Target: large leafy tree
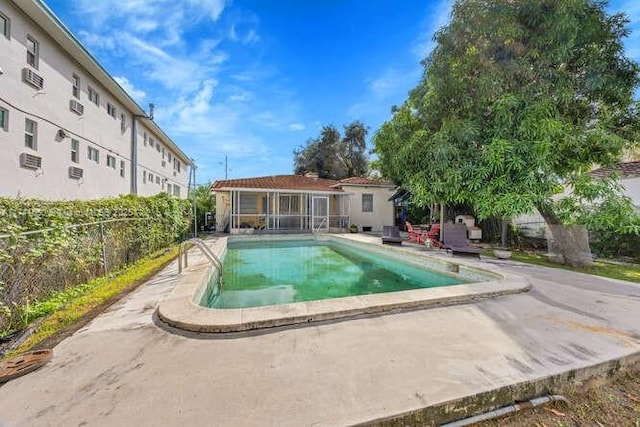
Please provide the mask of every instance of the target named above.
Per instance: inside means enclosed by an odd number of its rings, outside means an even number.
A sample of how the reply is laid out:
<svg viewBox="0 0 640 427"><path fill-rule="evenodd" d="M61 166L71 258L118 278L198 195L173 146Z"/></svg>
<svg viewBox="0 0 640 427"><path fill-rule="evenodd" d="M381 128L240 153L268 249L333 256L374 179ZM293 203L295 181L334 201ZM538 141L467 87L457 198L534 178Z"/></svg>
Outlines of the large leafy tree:
<svg viewBox="0 0 640 427"><path fill-rule="evenodd" d="M344 126L344 138L334 125L327 125L323 127L318 138L308 140L305 146L294 151L294 173L303 174L309 172L316 172L320 178L341 179L354 176L363 176L367 173L368 165L368 160L366 152L366 137L368 130L366 126L358 120Z"/></svg>
<svg viewBox="0 0 640 427"><path fill-rule="evenodd" d="M618 161L622 150L632 145L636 133L637 113L632 94L638 83L638 66L624 55L622 39L628 35L627 20L623 14L607 15L604 2L589 0L459 0L454 3L451 22L435 35L436 47L424 62L424 76L407 100L375 134L374 143L382 172L409 187L418 203L472 203L481 217L510 217L537 209L550 225L578 221L586 206L623 206L629 210L630 204L600 203L617 197L615 180L595 180L588 174L594 165L610 165ZM572 195L557 201L563 189L569 189Z"/></svg>

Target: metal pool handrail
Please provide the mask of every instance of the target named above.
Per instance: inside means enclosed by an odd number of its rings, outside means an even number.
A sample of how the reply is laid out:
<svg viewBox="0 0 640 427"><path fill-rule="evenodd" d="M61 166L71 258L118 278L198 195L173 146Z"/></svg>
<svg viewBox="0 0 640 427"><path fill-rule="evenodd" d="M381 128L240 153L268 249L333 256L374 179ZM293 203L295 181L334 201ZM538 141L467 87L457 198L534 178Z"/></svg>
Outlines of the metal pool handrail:
<svg viewBox="0 0 640 427"><path fill-rule="evenodd" d="M188 267L188 250L185 250L185 246L190 243L195 244L203 253L208 259L211 263L218 271L219 281L221 285L222 281L222 264L220 260L206 244L205 242L198 238L192 238L183 242L179 246L179 273L183 272L182 271L183 265L182 255L184 255L184 268Z"/></svg>

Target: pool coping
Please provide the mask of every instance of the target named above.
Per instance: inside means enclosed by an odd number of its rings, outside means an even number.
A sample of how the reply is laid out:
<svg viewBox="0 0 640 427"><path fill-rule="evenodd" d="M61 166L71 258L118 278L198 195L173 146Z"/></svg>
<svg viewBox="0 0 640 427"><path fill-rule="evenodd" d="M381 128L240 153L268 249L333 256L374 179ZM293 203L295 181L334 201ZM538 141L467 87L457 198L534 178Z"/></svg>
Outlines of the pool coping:
<svg viewBox="0 0 640 427"><path fill-rule="evenodd" d="M498 270L492 265L492 271L486 271L486 266L480 261L439 256L432 256L427 252L418 252L404 248L384 246L384 252L413 263L423 260L443 267L443 272L449 271L464 272L469 275L479 271L496 278L495 280L440 287L357 296L238 309L219 309L203 307L198 303L214 270L210 265L199 263L183 270L174 289L155 309L159 319L172 326L186 331L215 333L244 331L340 319L356 316L379 314L398 310L424 308L465 303L480 299L491 298L528 291L532 286L528 278ZM372 236L346 235L321 235L320 239L347 239L353 244L367 245L369 250L380 250L383 246L379 239ZM223 256L228 239L242 239L259 240L275 236L227 236L218 239L209 246L216 255ZM281 238L315 238L308 235L289 235ZM198 249L194 248L194 260Z"/></svg>

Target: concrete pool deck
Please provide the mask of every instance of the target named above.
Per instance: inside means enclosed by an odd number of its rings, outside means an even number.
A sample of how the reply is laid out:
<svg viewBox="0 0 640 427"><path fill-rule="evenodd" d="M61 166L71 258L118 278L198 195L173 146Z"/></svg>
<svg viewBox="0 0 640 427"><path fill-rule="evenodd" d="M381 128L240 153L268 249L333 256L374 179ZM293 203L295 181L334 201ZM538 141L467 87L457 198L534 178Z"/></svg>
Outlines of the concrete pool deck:
<svg viewBox="0 0 640 427"><path fill-rule="evenodd" d="M360 315L384 313L395 310L432 307L460 303L528 291L531 287L528 278L506 272L488 271L482 263L466 259L464 260L426 256L427 252L416 252L414 247L401 247L382 245L379 238L362 234L345 234L347 235L317 236L318 241L328 241L351 246L356 250L385 255L399 261L470 281L466 284L362 295L312 301L234 309L230 308L221 309L204 307L200 304L214 267L204 267L186 269L174 289L159 305L157 311L159 318L169 325L191 332L234 332L338 319ZM293 235L236 236L229 238L237 241L286 240L317 239L312 235ZM213 253L220 259L224 259L228 237L223 237L210 244Z"/></svg>
<svg viewBox="0 0 640 427"><path fill-rule="evenodd" d="M220 336L180 332L159 326L151 319L157 305L173 290L177 275L176 262L55 348L53 361L39 370L0 386L0 426L92 425L182 426L193 425L272 425L276 426L341 425L397 420L400 425L422 422L428 424L430 417L447 412L449 419L464 417L467 409L486 409L506 398L524 398L523 393L545 393L544 387L614 369L640 360L640 285L508 261L485 260L480 263L531 278L532 291L457 305L399 312L291 328L277 328L266 333L239 333ZM496 399L490 403L485 399L490 395Z"/></svg>

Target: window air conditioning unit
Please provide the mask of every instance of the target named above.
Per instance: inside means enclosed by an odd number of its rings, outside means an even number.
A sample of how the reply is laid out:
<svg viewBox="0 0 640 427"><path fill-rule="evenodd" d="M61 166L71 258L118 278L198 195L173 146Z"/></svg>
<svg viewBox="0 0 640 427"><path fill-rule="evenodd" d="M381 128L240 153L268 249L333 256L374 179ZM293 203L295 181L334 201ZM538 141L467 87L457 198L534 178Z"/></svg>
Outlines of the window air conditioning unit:
<svg viewBox="0 0 640 427"><path fill-rule="evenodd" d="M32 169L40 169L42 165L42 158L28 153L20 153L20 166L25 168Z"/></svg>
<svg viewBox="0 0 640 427"><path fill-rule="evenodd" d="M72 166L70 166L69 169L69 178L76 179L81 179L83 176L83 169L78 167Z"/></svg>
<svg viewBox="0 0 640 427"><path fill-rule="evenodd" d="M84 111L84 107L81 103L74 99L70 99L70 110L78 114L79 115L83 115Z"/></svg>
<svg viewBox="0 0 640 427"><path fill-rule="evenodd" d="M28 84L38 89L42 89L44 84L44 79L29 68L23 68L22 73L23 81Z"/></svg>

